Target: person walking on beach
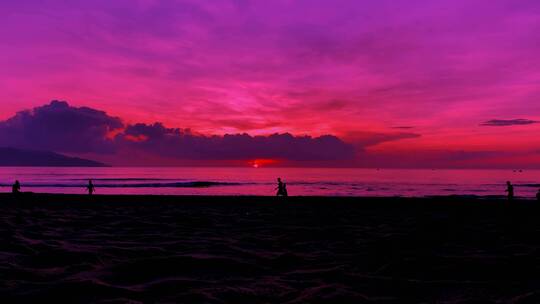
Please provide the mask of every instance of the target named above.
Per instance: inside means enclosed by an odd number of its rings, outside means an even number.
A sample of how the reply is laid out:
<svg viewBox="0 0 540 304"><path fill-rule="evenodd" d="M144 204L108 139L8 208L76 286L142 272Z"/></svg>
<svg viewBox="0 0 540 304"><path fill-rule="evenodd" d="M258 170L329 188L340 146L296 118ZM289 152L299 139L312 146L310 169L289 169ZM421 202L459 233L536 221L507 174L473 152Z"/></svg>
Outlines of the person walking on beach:
<svg viewBox="0 0 540 304"><path fill-rule="evenodd" d="M12 187L12 193L15 194L19 194L21 189L20 182L17 180L16 180Z"/></svg>
<svg viewBox="0 0 540 304"><path fill-rule="evenodd" d="M287 196L286 187L286 185L282 182L281 178L278 178L277 181L278 181L278 185L276 189L274 190L277 190L276 196Z"/></svg>
<svg viewBox="0 0 540 304"><path fill-rule="evenodd" d="M514 198L514 187L509 180L508 182L507 180L507 188L506 192L507 192L508 201L512 201Z"/></svg>
<svg viewBox="0 0 540 304"><path fill-rule="evenodd" d="M95 191L95 186L93 184L92 180L89 180L88 186L86 187L88 191L88 193L91 197Z"/></svg>

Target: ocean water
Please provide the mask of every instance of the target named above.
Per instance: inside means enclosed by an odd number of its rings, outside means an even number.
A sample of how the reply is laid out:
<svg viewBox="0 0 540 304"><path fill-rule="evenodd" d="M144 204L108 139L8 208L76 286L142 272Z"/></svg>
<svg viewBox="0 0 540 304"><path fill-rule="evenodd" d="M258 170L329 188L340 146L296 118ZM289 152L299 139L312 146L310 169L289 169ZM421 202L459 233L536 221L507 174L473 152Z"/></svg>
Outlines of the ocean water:
<svg viewBox="0 0 540 304"><path fill-rule="evenodd" d="M508 179L515 185L516 197L533 198L540 187L540 170L427 170L332 168L240 168L236 167L210 168L203 167L147 168L69 168L5 167L0 169L0 192L9 192L15 179L21 181L22 191L45 193L60 193L83 194L88 180L93 178L97 194L220 195L257 195L270 196L275 194L276 178L281 177L287 184L289 194L297 196L393 196L416 197L440 195L469 195L482 196L505 195L505 184Z"/></svg>

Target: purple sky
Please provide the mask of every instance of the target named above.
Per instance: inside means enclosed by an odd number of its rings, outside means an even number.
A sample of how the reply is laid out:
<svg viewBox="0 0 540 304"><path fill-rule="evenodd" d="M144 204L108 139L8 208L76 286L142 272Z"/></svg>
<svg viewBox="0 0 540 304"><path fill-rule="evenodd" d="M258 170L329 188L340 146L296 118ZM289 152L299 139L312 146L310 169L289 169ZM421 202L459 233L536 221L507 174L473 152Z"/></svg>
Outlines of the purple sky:
<svg viewBox="0 0 540 304"><path fill-rule="evenodd" d="M342 1L292 0L254 1L243 0L187 1L30 1L24 1L3 1L0 5L0 120L7 120L19 111L49 104L52 99L67 100L71 106L105 111L109 117L119 117L124 127L138 123L150 125L157 121L167 128L189 129L201 136L247 133L251 136L290 133L297 137L331 135L356 148L353 160L338 153L335 157L354 165L391 164L395 166L517 166L532 167L540 165L540 142L538 138L540 113L540 1L476 1L472 0L434 1ZM189 158L183 151L186 144L176 142L174 151L149 151L142 142L133 142L137 147L122 145L122 149L135 149L156 157ZM77 153L94 154L108 138L100 138L91 147L81 143ZM256 158L257 150L248 155L239 153L237 158ZM107 160L117 162L116 151ZM275 156L291 160L290 154L283 154Z"/></svg>

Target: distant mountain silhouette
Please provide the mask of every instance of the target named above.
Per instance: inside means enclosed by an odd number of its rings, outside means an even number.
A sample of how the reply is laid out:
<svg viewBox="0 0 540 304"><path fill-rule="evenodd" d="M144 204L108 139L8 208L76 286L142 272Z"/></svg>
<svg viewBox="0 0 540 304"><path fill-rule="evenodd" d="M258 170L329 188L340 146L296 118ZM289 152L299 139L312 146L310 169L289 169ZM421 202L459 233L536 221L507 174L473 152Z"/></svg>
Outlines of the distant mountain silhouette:
<svg viewBox="0 0 540 304"><path fill-rule="evenodd" d="M27 150L4 147L0 147L0 166L6 167L13 166L36 166L51 167L55 166L60 167L105 167L106 165L95 161L67 156L52 152L44 151Z"/></svg>

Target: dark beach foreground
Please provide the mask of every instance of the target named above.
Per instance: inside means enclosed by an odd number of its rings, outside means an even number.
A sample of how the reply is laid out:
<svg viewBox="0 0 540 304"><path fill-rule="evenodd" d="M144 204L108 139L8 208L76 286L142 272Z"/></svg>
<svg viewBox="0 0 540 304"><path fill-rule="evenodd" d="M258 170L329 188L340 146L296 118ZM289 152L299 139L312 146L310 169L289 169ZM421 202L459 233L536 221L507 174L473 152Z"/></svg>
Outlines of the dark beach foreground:
<svg viewBox="0 0 540 304"><path fill-rule="evenodd" d="M540 303L540 208L535 202L517 201L511 206L497 199L435 198L417 199L395 198L322 198L222 197L97 196L49 195L28 194L17 198L0 194L0 301L4 303L19 302L122 303L455 303Z"/></svg>

